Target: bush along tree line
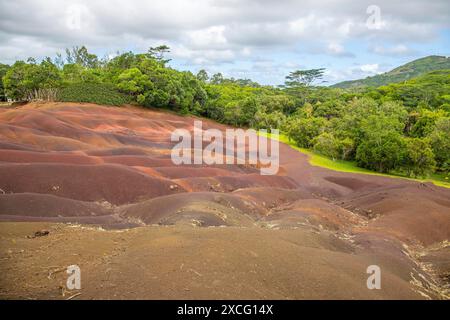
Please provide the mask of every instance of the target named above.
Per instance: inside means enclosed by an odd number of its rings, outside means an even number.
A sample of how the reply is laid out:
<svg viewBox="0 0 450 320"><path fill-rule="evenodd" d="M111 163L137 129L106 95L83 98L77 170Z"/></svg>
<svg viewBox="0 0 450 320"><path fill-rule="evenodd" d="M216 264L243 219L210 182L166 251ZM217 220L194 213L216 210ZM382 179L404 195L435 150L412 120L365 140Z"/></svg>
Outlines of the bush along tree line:
<svg viewBox="0 0 450 320"><path fill-rule="evenodd" d="M300 147L312 149L316 152L333 159L354 161L358 166L383 173L395 172L414 177L424 177L434 172L450 174L450 70L436 70L401 83L394 83L379 87L344 89L313 85L320 81L325 69L298 70L291 72L282 86L264 86L247 79L226 78L220 73L209 76L205 70L201 70L195 75L187 71L178 71L170 67L166 58L169 48L165 45L151 48L145 53L122 53L111 59L100 59L83 46L67 49L64 57L59 54L54 59L46 58L39 62L32 58L9 65L0 64L0 100L41 100L87 102L112 105L135 104L147 107L166 108L180 113L204 116L226 124L242 127L265 128L277 128L287 135L291 141Z"/></svg>

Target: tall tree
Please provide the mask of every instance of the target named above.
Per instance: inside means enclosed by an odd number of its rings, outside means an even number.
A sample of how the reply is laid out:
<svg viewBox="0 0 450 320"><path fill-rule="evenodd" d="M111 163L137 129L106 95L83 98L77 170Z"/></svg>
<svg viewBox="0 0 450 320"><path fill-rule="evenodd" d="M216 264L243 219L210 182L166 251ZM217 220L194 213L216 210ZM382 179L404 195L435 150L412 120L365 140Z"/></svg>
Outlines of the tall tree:
<svg viewBox="0 0 450 320"><path fill-rule="evenodd" d="M6 74L7 70L11 67L9 65L3 64L0 63L0 101L4 101L6 100L6 96L2 79Z"/></svg>
<svg viewBox="0 0 450 320"><path fill-rule="evenodd" d="M154 47L150 47L148 51L148 55L152 58L156 59L158 61L163 63L164 64L165 64L172 60L170 59L165 59L164 56L168 53L170 52L170 47L169 47L166 45L159 45L161 46Z"/></svg>
<svg viewBox="0 0 450 320"><path fill-rule="evenodd" d="M94 68L98 67L100 63L99 62L98 57L94 54L89 53L86 47L85 46L79 47L76 46L71 49L66 49L66 60L68 64L78 64L86 68Z"/></svg>
<svg viewBox="0 0 450 320"><path fill-rule="evenodd" d="M211 78L210 82L213 84L220 84L224 81L224 77L223 77L222 73L218 73L214 74Z"/></svg>
<svg viewBox="0 0 450 320"><path fill-rule="evenodd" d="M317 68L319 69L298 70L291 72L287 77L286 75L285 87L289 87L310 86L312 83L320 79L322 79L325 69L326 68Z"/></svg>
<svg viewBox="0 0 450 320"><path fill-rule="evenodd" d="M197 74L196 76L198 80L205 82L207 82L209 78L208 73L205 71L207 70L201 69Z"/></svg>

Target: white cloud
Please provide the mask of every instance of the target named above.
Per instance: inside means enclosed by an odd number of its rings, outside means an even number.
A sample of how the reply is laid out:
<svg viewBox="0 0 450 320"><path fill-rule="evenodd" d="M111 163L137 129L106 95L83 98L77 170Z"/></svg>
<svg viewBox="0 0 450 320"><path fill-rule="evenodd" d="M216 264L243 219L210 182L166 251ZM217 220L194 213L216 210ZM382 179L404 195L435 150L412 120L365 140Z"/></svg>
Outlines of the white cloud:
<svg viewBox="0 0 450 320"><path fill-rule="evenodd" d="M150 46L164 43L172 47L172 58L186 59L186 63L215 65L253 61L265 54L274 56L281 52L297 55L302 54L313 56L320 54L334 58L358 56L359 52L349 50L349 42L357 43L373 54L388 56L402 56L414 54L413 45L425 42L438 41L439 32L450 27L450 2L446 0L411 0L407 3L389 0L378 0L382 22L382 27L374 31L366 27L367 7L372 4L371 0L354 1L350 0L286 0L282 2L275 0L180 0L148 1L130 0L126 1L112 0L0 0L0 62L10 63L18 59L25 59L29 56L41 57L61 52L67 47L84 44L91 50L103 54L123 50L145 50Z"/></svg>
<svg viewBox="0 0 450 320"><path fill-rule="evenodd" d="M380 45L372 46L370 49L372 52L380 55L397 56L407 56L413 54L415 51L403 44L399 44L397 45L388 47Z"/></svg>
<svg viewBox="0 0 450 320"><path fill-rule="evenodd" d="M227 46L227 39L224 34L225 26L212 26L207 28L198 30L191 31L187 32L187 36L188 36L191 47L202 49L208 49L212 47L223 47Z"/></svg>
<svg viewBox="0 0 450 320"><path fill-rule="evenodd" d="M176 45L172 47L172 57L187 60L193 64L200 65L211 65L217 63L227 63L232 62L234 58L236 58L237 53L232 50L226 49L201 49L203 50L192 49L183 45Z"/></svg>
<svg viewBox="0 0 450 320"><path fill-rule="evenodd" d="M326 70L325 74L331 83L334 83L346 80L351 80L365 78L369 76L373 76L385 72L391 67L386 65L381 66L380 64L374 63L372 64L357 64L347 68L340 69L334 69Z"/></svg>
<svg viewBox="0 0 450 320"><path fill-rule="evenodd" d="M351 53L346 51L343 45L337 42L333 41L332 41L328 44L327 48L327 52L332 55L339 56L348 57L352 57L355 55Z"/></svg>
<svg viewBox="0 0 450 320"><path fill-rule="evenodd" d="M366 73L372 74L376 74L380 73L379 70L379 65L377 64L365 64L360 66L361 71L362 71Z"/></svg>

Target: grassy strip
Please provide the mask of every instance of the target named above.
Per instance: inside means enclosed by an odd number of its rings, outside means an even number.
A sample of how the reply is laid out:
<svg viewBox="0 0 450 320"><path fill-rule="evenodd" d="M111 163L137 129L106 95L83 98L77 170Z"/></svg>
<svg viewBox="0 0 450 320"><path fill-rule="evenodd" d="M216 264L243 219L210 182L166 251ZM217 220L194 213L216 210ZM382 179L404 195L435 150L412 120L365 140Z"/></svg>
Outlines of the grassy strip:
<svg viewBox="0 0 450 320"><path fill-rule="evenodd" d="M379 173L363 168L357 166L355 161L337 160L333 160L325 156L315 153L309 149L301 148L295 145L294 141L290 140L286 135L280 133L278 140L305 154L308 155L309 163L314 166L324 167L325 168L336 171L346 172L362 174L366 174L399 178L422 182L431 182L438 186L450 188L450 179L449 175L435 173L431 174L429 178L425 179L420 179L408 177L400 173L395 172L388 174ZM261 135L270 136L270 134L267 135L260 133Z"/></svg>

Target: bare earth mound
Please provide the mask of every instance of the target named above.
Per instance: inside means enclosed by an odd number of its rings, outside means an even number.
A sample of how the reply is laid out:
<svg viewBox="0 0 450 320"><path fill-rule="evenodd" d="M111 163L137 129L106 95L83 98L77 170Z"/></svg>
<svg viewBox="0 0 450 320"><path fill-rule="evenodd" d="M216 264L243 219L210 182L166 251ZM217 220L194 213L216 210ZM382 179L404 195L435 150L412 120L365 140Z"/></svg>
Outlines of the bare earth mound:
<svg viewBox="0 0 450 320"><path fill-rule="evenodd" d="M276 176L262 176L255 165L174 165L170 158L171 147L170 133L177 128L193 129L194 117L184 117L166 112L130 107L114 107L69 103L30 104L12 109L0 109L0 298L63 299L75 294L65 290L66 266L77 264L82 270L82 288L76 298L217 299L265 298L278 299L424 299L448 299L450 292L450 190L407 180L332 171L309 165L306 156L285 145L280 144L280 170ZM371 265L380 266L382 275L381 290L368 290L366 268ZM203 119L203 127L224 130L225 126ZM50 231L44 237L33 237L38 230Z"/></svg>

